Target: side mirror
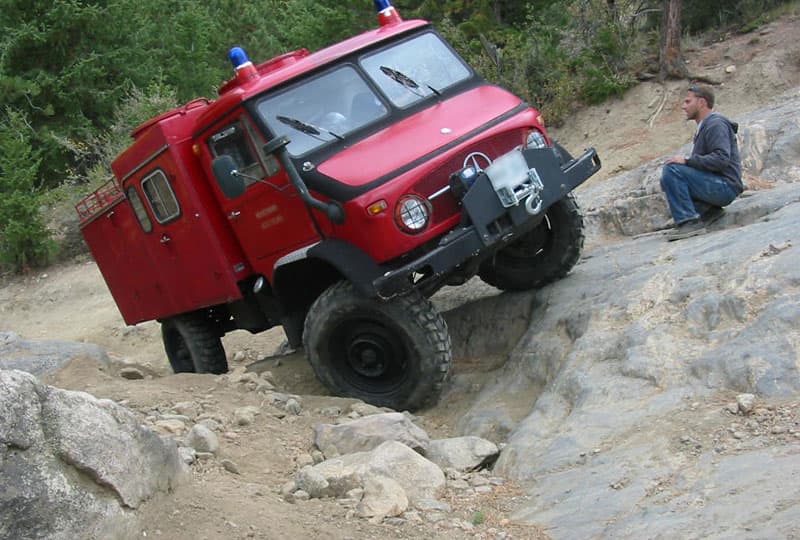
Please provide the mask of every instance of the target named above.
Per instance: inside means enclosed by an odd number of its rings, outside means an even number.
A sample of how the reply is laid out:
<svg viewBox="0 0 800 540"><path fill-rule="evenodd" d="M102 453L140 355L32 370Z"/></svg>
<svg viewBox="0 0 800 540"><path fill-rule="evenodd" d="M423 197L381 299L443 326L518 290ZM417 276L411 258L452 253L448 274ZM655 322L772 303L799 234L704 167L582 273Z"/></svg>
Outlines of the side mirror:
<svg viewBox="0 0 800 540"><path fill-rule="evenodd" d="M244 179L235 174L237 171L237 166L231 155L221 155L212 160L212 170L219 186L223 193L230 199L234 199L244 194L246 187Z"/></svg>

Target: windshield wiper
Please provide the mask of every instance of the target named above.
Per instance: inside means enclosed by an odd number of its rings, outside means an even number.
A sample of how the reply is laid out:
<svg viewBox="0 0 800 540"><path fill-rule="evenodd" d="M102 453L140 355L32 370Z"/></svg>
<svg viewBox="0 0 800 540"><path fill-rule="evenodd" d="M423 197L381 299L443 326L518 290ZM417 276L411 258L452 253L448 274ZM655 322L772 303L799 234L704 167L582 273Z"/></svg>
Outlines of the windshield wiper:
<svg viewBox="0 0 800 540"><path fill-rule="evenodd" d="M336 133L324 128L290 117L280 115L275 118L281 122L304 134L310 135L321 141L325 141L326 140L319 136L323 133L344 141L344 137Z"/></svg>
<svg viewBox="0 0 800 540"><path fill-rule="evenodd" d="M388 77L411 91L411 92L420 97L425 97L424 94L417 91L420 87L419 83L400 71L386 66L380 66L381 72ZM433 93L438 96L442 95L437 89L430 85L423 82L423 85L429 89Z"/></svg>

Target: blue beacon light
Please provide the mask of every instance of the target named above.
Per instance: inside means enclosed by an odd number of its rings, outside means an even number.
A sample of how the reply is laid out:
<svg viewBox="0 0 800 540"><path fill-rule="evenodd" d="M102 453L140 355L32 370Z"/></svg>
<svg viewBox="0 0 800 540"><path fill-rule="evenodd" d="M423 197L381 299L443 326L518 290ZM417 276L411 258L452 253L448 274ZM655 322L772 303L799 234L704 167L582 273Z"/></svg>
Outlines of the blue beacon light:
<svg viewBox="0 0 800 540"><path fill-rule="evenodd" d="M383 26L402 22L402 19L399 13L389 0L374 0L374 4L378 15L380 26Z"/></svg>
<svg viewBox="0 0 800 540"><path fill-rule="evenodd" d="M247 54L243 48L237 46L230 49L228 56L234 68L236 74L236 78L242 81L250 80L258 76L257 70L248 57Z"/></svg>

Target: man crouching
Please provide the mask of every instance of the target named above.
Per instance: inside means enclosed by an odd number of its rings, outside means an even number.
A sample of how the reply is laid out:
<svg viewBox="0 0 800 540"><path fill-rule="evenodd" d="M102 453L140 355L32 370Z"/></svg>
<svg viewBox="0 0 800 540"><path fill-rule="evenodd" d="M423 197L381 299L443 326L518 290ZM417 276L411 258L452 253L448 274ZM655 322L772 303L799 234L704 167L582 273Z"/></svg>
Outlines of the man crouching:
<svg viewBox="0 0 800 540"><path fill-rule="evenodd" d="M706 232L705 226L719 218L723 212L723 207L731 203L744 189L741 177L741 162L736 137L738 124L712 110L715 102L713 91L706 86L690 86L681 107L689 120L696 120L698 127L690 157L674 156L667 159L661 178L661 186L665 194L676 227L666 237L671 241L695 236Z"/></svg>

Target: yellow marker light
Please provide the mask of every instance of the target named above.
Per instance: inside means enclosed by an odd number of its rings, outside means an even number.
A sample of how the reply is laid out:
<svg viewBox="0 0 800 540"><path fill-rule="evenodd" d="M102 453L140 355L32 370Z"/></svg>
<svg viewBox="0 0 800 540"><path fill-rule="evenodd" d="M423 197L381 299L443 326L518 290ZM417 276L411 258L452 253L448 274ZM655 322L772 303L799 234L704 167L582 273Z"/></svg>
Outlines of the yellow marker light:
<svg viewBox="0 0 800 540"><path fill-rule="evenodd" d="M200 156L201 152L201 149L199 145L198 144L194 144L192 147L193 152L196 156Z"/></svg>
<svg viewBox="0 0 800 540"><path fill-rule="evenodd" d="M537 118L537 122L542 126L544 127L545 125L545 120L543 115L539 115Z"/></svg>
<svg viewBox="0 0 800 540"><path fill-rule="evenodd" d="M388 208L388 203L384 200L380 200L368 206L367 209L368 214L373 216L379 214L383 212Z"/></svg>

